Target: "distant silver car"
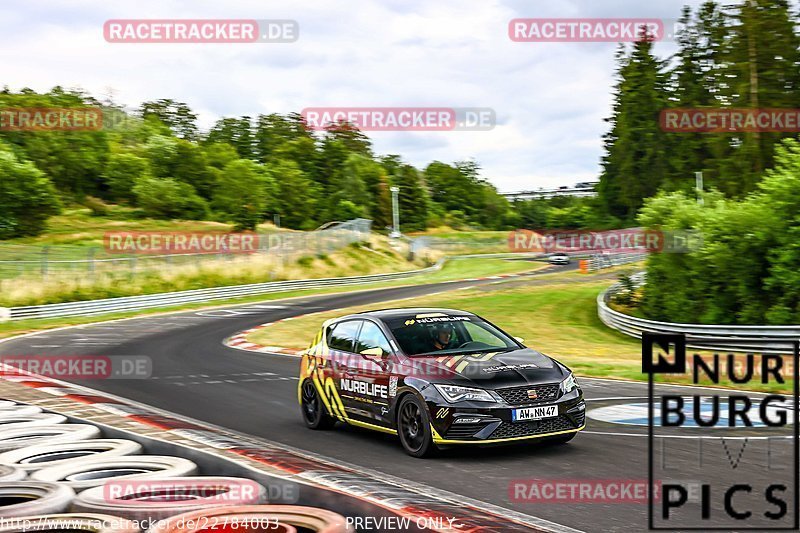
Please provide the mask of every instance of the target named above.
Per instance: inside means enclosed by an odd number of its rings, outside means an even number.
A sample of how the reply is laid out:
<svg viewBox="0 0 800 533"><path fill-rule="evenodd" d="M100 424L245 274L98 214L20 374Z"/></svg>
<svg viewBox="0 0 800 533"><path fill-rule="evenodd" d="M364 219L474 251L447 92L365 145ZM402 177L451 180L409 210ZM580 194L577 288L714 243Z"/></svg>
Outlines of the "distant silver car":
<svg viewBox="0 0 800 533"><path fill-rule="evenodd" d="M565 253L557 252L550 255L549 260L548 260L550 264L565 265L570 263L570 257Z"/></svg>

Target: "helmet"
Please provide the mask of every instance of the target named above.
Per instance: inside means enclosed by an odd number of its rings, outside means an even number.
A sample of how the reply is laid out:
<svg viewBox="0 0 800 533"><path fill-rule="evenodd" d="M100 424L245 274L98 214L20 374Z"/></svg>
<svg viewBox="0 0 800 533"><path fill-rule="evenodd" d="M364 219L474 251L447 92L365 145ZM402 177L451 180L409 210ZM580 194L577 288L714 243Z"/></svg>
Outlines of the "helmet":
<svg viewBox="0 0 800 533"><path fill-rule="evenodd" d="M436 323L430 330L432 338L435 342L442 344L447 344L454 335L454 327L452 323Z"/></svg>
<svg viewBox="0 0 800 533"><path fill-rule="evenodd" d="M442 332L448 332L452 335L454 331L454 327L452 323L436 323L432 329L435 336Z"/></svg>

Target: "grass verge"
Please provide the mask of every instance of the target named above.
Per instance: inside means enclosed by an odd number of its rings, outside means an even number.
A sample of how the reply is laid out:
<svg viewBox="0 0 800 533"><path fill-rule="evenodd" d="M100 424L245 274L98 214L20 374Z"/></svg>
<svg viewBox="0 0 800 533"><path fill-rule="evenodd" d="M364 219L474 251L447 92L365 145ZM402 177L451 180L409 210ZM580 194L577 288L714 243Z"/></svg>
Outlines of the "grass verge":
<svg viewBox="0 0 800 533"><path fill-rule="evenodd" d="M275 293L216 301L212 303L196 303L123 313L114 313L97 316L26 320L0 323L0 339L31 332L73 325L89 324L109 320L176 312L186 310L195 310L277 300L294 297L337 293L361 290L377 289L412 284L433 283L475 277L496 275L506 273L527 271L544 268L545 264L522 261L510 261L488 258L475 258L448 261L441 270L407 279L387 282L369 283L324 289L312 289Z"/></svg>
<svg viewBox="0 0 800 533"><path fill-rule="evenodd" d="M472 311L499 325L510 334L524 338L527 345L555 357L569 366L579 375L585 376L644 381L648 378L641 371L641 343L609 328L597 318L596 299L598 293L610 284L610 280L597 280L570 273L559 275L552 284L532 285L504 288L500 285L387 302L386 307L400 306L451 307ZM369 305L310 315L258 330L248 337L252 342L298 349L304 349L322 322L326 319L376 307ZM785 384L747 385L755 390L767 392L791 392L793 384L790 379ZM682 375L669 376L659 375L657 381L681 384L691 384L691 377ZM725 380L719 387L742 388ZM708 381L700 381L705 385L716 385Z"/></svg>

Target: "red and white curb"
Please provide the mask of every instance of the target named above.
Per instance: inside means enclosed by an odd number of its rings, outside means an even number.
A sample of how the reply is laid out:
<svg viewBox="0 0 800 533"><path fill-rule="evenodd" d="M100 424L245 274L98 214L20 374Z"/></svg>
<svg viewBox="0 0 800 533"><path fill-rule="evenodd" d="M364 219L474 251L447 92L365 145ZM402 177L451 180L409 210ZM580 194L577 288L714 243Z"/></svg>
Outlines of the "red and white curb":
<svg viewBox="0 0 800 533"><path fill-rule="evenodd" d="M308 313L305 314L278 320L273 322L267 323L239 332L232 336L223 340L223 344L228 347L244 351L277 354L301 357L306 350L301 350L286 348L278 346L267 346L251 342L247 340L247 336L254 332L278 323L318 313Z"/></svg>

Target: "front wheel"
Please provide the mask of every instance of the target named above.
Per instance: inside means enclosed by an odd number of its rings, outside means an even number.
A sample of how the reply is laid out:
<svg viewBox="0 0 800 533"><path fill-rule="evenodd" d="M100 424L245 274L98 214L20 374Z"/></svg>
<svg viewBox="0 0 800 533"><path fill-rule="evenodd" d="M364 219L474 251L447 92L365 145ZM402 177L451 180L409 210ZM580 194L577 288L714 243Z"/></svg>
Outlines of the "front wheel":
<svg viewBox="0 0 800 533"><path fill-rule="evenodd" d="M432 439L432 433L426 408L422 402L413 395L409 394L403 398L398 408L397 427L399 437L404 450L411 456L420 458L434 455L437 449Z"/></svg>
<svg viewBox="0 0 800 533"><path fill-rule="evenodd" d="M316 387L311 380L305 380L302 386L301 393L301 408L305 424L311 429L320 430L332 428L335 424L336 420L327 413Z"/></svg>

